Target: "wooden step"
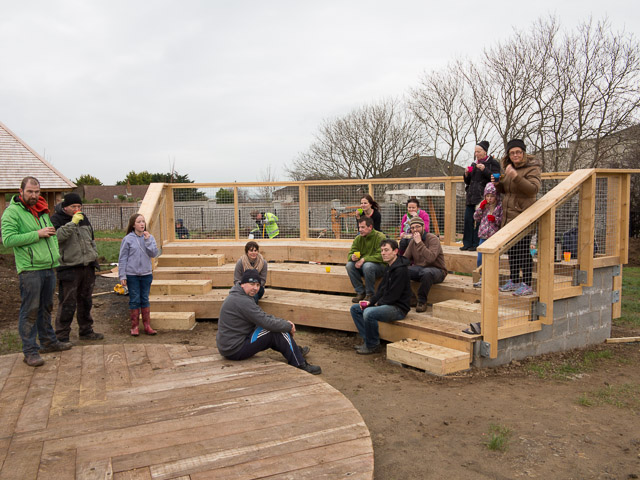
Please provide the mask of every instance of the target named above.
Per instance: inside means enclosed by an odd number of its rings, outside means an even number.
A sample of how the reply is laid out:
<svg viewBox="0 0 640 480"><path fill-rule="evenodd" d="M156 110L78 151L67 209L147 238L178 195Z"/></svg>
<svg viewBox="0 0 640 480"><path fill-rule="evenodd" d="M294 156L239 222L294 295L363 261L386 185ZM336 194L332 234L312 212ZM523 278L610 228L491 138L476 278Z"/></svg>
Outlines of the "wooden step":
<svg viewBox="0 0 640 480"><path fill-rule="evenodd" d="M326 272L325 265L286 263L269 263L266 286L274 288L286 288L324 292L353 294L354 291L344 265L330 265L330 272ZM227 264L219 267L159 267L154 270L154 279L170 280L175 279L204 279L211 280L213 287L232 287L235 265ZM468 276L449 274L443 283L434 285L430 291L428 299L429 303L434 303L446 300L452 297L472 302L480 299L481 290L472 287L472 278ZM411 282L413 290L417 293L419 282Z"/></svg>
<svg viewBox="0 0 640 480"><path fill-rule="evenodd" d="M274 262L319 262L323 264L333 264L344 265L353 240L312 240L302 241L289 239L287 240L258 240L260 247L260 252L267 261ZM248 240L240 241L205 241L171 242L163 246L163 255L198 255L225 254L226 263L235 263L244 253L244 246ZM458 246L443 246L443 251L448 270L453 272L470 273L476 268L477 252L460 251Z"/></svg>
<svg viewBox="0 0 640 480"><path fill-rule="evenodd" d="M353 332L357 331L350 314L352 304L351 297L335 295L268 289L260 302L260 306L268 313L301 325ZM437 319L425 313L416 313L413 309L405 319L390 323L380 323L379 328L381 338L388 341L398 341L404 338L413 338L466 352L470 357L472 353L472 344L480 336L462 333L463 326L458 323L443 319ZM228 293L228 289L214 289L206 294L186 296L170 295L150 296L152 311L185 312L194 312L197 319L218 319L221 306Z"/></svg>
<svg viewBox="0 0 640 480"><path fill-rule="evenodd" d="M407 339L387 345L387 359L427 371L434 374L440 375L444 375L455 372L468 369L470 365L470 357L465 352L412 339Z"/></svg>
<svg viewBox="0 0 640 480"><path fill-rule="evenodd" d="M159 280L154 278L151 287L150 294L155 295L191 295L204 294L212 289L212 284L211 280L202 279L192 280L177 279L175 280Z"/></svg>
<svg viewBox="0 0 640 480"><path fill-rule="evenodd" d="M450 320L465 325L481 321L482 313L482 307L480 303L472 303L457 299L450 299L445 301L434 303L432 313L434 317ZM511 301L505 305L500 305L498 313L498 327L521 323L530 319L531 302L534 297L526 297Z"/></svg>
<svg viewBox="0 0 640 480"><path fill-rule="evenodd" d="M195 312L173 312L151 311L151 315L150 315L152 327L157 330L190 330L196 325Z"/></svg>
<svg viewBox="0 0 640 480"><path fill-rule="evenodd" d="M221 253L206 255L192 255L188 254L172 255L163 253L158 259L157 267L210 267L224 265L225 263L225 255Z"/></svg>

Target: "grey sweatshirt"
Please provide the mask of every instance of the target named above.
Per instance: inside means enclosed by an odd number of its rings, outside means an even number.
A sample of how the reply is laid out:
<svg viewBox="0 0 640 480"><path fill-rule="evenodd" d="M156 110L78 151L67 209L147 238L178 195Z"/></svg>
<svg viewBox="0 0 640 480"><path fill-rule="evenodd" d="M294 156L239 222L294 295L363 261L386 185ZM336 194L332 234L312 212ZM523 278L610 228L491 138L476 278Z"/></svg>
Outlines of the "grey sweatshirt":
<svg viewBox="0 0 640 480"><path fill-rule="evenodd" d="M131 232L124 237L121 245L119 257L119 276L120 280L126 279L126 275L135 276L142 276L152 274L152 267L151 258L159 256L159 252L154 237L152 236L145 240L143 236L136 235L135 232Z"/></svg>
<svg viewBox="0 0 640 480"><path fill-rule="evenodd" d="M290 332L292 327L290 323L285 320L266 313L255 303L254 299L246 294L240 285L234 285L230 290L228 297L224 300L219 316L217 337L216 335L217 347L221 355L229 356L239 351L245 341L258 326L272 332Z"/></svg>

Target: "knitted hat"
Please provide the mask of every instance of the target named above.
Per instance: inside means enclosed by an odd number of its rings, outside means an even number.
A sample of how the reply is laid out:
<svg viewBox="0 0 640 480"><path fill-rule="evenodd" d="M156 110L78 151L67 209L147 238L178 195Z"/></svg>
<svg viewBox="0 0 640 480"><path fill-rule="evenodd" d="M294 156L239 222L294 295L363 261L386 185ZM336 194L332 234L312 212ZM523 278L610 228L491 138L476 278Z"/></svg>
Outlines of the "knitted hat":
<svg viewBox="0 0 640 480"><path fill-rule="evenodd" d="M490 145L488 141L485 140L478 142L476 145L481 147L485 152L488 152L489 148Z"/></svg>
<svg viewBox="0 0 640 480"><path fill-rule="evenodd" d="M522 139L513 139L507 143L506 149L507 155L511 149L519 147L520 148L525 152L526 152L526 147Z"/></svg>
<svg viewBox="0 0 640 480"><path fill-rule="evenodd" d="M249 283L260 283L260 278L259 273L257 270L253 269L249 269L245 270L241 278L240 284Z"/></svg>
<svg viewBox="0 0 640 480"><path fill-rule="evenodd" d="M491 182L490 182L486 184L484 191L484 195L491 194L496 195L497 193L495 185Z"/></svg>
<svg viewBox="0 0 640 480"><path fill-rule="evenodd" d="M68 205L79 204L83 204L82 199L78 194L74 193L67 193L64 197L62 204L62 208L70 206Z"/></svg>
<svg viewBox="0 0 640 480"><path fill-rule="evenodd" d="M412 218L409 223L411 225L415 224L419 224L423 226L424 228L424 223L423 219L418 216L416 216Z"/></svg>

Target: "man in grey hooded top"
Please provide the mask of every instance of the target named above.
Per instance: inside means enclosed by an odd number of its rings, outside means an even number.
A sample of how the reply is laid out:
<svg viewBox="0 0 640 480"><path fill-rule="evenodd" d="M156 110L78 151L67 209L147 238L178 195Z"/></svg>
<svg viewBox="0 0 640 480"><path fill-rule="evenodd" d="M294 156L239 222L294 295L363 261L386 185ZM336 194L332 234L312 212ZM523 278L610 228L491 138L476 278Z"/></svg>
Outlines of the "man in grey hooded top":
<svg viewBox="0 0 640 480"><path fill-rule="evenodd" d="M243 274L240 283L232 287L221 308L218 324L218 330L216 338L218 351L225 357L231 360L242 360L250 357L261 351L271 348L281 353L287 360L288 364L306 371L312 374L321 374L321 368L307 363L302 354L308 352L308 348L301 350L293 339L295 331L295 325L291 322L266 313L256 304L254 298L260 287L260 279L259 272L254 269L246 269Z"/></svg>

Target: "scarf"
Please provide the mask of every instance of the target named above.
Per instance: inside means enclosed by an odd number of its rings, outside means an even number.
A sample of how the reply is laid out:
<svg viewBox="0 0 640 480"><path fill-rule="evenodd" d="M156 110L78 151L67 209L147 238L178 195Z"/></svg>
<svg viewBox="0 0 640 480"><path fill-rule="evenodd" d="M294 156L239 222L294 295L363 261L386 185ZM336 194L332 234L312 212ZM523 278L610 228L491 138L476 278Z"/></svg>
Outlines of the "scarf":
<svg viewBox="0 0 640 480"><path fill-rule="evenodd" d="M19 199L26 209L32 213L37 220L39 220L41 214L48 214L49 210L47 201L40 195L37 202L34 206L29 205L23 200L21 196L19 196Z"/></svg>
<svg viewBox="0 0 640 480"><path fill-rule="evenodd" d="M264 266L264 259L259 252L255 262L255 265L251 263L250 259L246 254L241 257L242 265L244 270L251 269L255 269L260 273Z"/></svg>

